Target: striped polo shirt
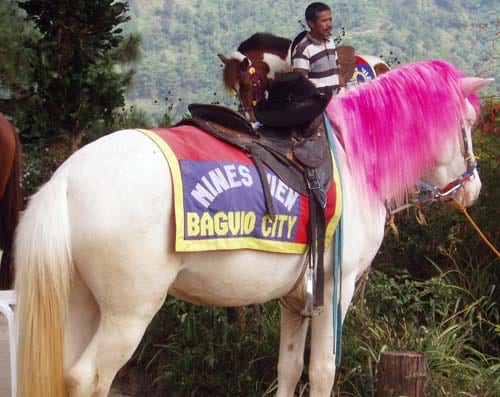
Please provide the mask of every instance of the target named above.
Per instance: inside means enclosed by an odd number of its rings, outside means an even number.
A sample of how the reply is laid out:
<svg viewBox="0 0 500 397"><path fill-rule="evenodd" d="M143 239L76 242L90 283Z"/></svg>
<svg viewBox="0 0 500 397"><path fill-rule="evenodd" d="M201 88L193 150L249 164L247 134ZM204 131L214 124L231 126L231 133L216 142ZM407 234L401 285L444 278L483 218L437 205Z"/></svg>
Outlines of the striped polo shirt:
<svg viewBox="0 0 500 397"><path fill-rule="evenodd" d="M339 90L339 74L340 68L338 60L334 41L331 39L325 42L315 38L308 32L295 48L292 55L292 63L293 69L302 69L308 71L308 79L314 83L320 90L327 87L333 89L334 94Z"/></svg>

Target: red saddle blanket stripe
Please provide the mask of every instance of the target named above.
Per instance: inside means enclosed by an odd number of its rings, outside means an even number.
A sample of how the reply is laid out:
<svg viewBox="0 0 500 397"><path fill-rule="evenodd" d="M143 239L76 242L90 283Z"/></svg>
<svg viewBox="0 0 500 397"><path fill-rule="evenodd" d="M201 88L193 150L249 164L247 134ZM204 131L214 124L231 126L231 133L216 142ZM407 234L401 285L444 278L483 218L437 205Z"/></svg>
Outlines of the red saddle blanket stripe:
<svg viewBox="0 0 500 397"><path fill-rule="evenodd" d="M176 226L175 249L180 252L243 249L251 249L283 253L304 253L307 248L309 209L308 198L290 188L269 168L265 169L277 216L274 221L268 216L261 182L253 161L242 151L212 136L193 126L180 126L172 128L159 128L152 130L138 130L153 140L161 150L169 165L173 182L175 222ZM326 194L326 203L325 214L327 219L326 248L330 243L335 229L338 223L342 206L342 197L339 183L333 182ZM339 180L337 166L334 165L335 182Z"/></svg>

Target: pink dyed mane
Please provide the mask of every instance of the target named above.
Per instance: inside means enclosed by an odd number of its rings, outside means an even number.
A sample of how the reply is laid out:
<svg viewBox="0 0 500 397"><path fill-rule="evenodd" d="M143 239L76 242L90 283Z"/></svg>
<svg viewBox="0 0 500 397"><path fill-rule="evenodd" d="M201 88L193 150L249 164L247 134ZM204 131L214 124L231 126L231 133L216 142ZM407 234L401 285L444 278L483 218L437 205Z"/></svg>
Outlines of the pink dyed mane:
<svg viewBox="0 0 500 397"><path fill-rule="evenodd" d="M464 75L450 64L442 61L430 61L411 64L397 69L383 75L378 79L364 84L342 96L333 99L327 107L327 113L332 122L339 127L349 165L361 186L377 198L401 199L406 191L414 185L436 162L437 157L449 140L457 137L465 110L465 102L459 86L459 78ZM470 98L472 103L477 103L477 98Z"/></svg>

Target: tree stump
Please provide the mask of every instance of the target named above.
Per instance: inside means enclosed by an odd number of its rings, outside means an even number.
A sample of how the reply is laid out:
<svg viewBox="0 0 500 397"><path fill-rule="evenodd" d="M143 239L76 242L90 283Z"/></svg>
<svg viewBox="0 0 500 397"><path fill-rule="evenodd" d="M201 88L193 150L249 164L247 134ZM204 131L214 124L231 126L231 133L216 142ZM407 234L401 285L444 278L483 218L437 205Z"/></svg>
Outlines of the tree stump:
<svg viewBox="0 0 500 397"><path fill-rule="evenodd" d="M425 386L428 375L427 370L427 361L425 356L421 353L409 351L397 351L393 352L384 352L381 354L380 361L377 367L376 397L425 397Z"/></svg>

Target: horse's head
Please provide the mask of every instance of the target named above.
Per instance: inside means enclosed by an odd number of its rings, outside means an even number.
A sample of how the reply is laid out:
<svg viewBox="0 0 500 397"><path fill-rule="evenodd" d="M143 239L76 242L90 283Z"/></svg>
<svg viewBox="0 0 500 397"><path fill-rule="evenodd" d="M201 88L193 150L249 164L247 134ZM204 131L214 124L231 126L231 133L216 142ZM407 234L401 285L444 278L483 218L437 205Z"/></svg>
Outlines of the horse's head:
<svg viewBox="0 0 500 397"><path fill-rule="evenodd" d="M344 143L347 158L358 186L375 200L386 199L401 203L408 193L412 193L416 184L420 185L418 201L423 201L456 197L465 207L471 205L478 197L481 184L476 168L476 160L472 149L471 130L480 108L476 92L491 82L491 79L465 78L461 72L449 63L437 60L414 63L399 67L332 100L326 110L330 118L337 126Z"/></svg>
<svg viewBox="0 0 500 397"><path fill-rule="evenodd" d="M465 99L465 110L460 130L457 134L457 139L450 141L446 148L438 158L437 165L430 174L426 175L423 179L427 187L439 198L445 199L453 197L466 207L472 205L478 197L481 189L481 181L477 169L477 162L473 151L472 138L472 128L478 117L476 109L467 98L492 82L494 79L470 78L460 78L460 87Z"/></svg>
<svg viewBox="0 0 500 397"><path fill-rule="evenodd" d="M247 56L239 52L235 52L230 59L221 54L218 54L219 59L224 63L223 77L224 85L227 90L234 91L239 99L239 111L245 115L251 122L255 121L254 108L259 101L264 97L266 91L269 88L270 80L268 76L270 69L267 63L261 60Z"/></svg>

